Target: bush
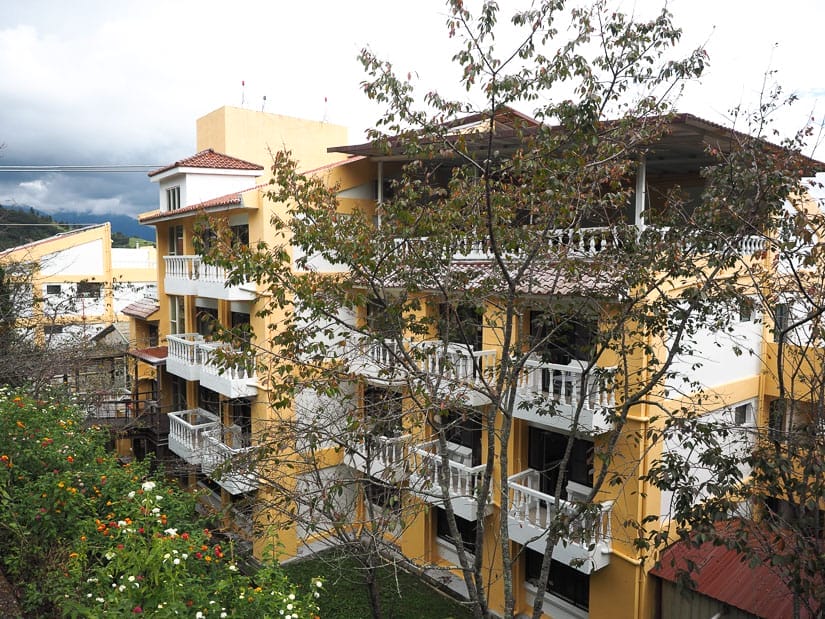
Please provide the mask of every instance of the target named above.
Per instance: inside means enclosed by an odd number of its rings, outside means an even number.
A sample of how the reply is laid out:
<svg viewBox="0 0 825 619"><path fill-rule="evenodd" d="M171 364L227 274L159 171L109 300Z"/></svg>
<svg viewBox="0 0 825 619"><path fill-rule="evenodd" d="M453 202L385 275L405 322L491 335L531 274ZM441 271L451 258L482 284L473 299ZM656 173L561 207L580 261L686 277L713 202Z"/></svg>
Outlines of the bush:
<svg viewBox="0 0 825 619"><path fill-rule="evenodd" d="M96 617L137 615L207 617L314 617L317 613L316 599L323 588L317 578L301 596L276 565L265 567L251 579L238 572L232 547L223 547L196 516L195 498L150 473L147 462L122 465L104 448L108 437L105 428L82 428L82 415L74 406L57 396L47 401L33 399L24 393L0 389L0 436L4 437L0 458L0 564L21 593L21 604L28 615L42 616Z"/></svg>

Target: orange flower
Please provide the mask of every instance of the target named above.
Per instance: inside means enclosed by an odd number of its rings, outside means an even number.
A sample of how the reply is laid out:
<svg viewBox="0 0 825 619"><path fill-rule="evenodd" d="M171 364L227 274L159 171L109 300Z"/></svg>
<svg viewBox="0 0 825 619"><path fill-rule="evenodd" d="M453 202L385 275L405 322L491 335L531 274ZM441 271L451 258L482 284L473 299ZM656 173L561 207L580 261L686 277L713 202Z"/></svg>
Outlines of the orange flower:
<svg viewBox="0 0 825 619"><path fill-rule="evenodd" d="M67 460L69 463L73 463L74 462L74 458L70 455L71 456L67 456Z"/></svg>
<svg viewBox="0 0 825 619"><path fill-rule="evenodd" d="M17 427L22 429L25 428L25 424L21 421L17 420L16 423Z"/></svg>

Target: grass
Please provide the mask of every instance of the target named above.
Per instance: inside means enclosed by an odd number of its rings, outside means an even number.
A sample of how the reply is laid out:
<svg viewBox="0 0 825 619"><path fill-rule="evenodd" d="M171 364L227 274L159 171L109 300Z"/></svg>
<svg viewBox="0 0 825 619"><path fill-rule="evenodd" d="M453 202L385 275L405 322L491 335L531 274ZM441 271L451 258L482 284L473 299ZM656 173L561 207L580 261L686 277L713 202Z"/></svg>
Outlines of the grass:
<svg viewBox="0 0 825 619"><path fill-rule="evenodd" d="M337 618L354 619L368 618L372 616L366 586L360 576L360 567L356 562L335 551L330 551L318 556L293 562L283 566L291 581L306 587L313 577L322 577L325 583L324 591L320 600L320 615L322 619L333 619ZM389 567L382 569L380 575L383 619L418 619L425 617L432 619L463 619L471 617L471 613L458 602L435 589L417 577L402 570Z"/></svg>

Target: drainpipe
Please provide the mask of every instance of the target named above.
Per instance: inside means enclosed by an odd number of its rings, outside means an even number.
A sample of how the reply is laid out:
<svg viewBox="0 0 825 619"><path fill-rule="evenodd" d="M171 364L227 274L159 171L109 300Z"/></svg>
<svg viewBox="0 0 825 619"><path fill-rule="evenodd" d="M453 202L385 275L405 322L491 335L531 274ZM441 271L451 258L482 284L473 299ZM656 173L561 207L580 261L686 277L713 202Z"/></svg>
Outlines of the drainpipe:
<svg viewBox="0 0 825 619"><path fill-rule="evenodd" d="M383 161L378 161L377 164L377 206L376 210L377 226L379 229L381 226L381 206L383 203Z"/></svg>
<svg viewBox="0 0 825 619"><path fill-rule="evenodd" d="M639 160L636 177L635 199L634 222L640 235L645 227L645 222L643 213L646 201L646 161L643 155Z"/></svg>

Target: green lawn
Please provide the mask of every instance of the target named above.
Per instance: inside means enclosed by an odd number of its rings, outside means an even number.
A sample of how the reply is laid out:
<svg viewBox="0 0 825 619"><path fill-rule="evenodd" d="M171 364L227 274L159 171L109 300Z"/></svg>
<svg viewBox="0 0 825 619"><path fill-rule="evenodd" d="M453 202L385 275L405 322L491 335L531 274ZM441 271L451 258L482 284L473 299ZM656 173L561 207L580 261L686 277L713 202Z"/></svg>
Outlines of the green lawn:
<svg viewBox="0 0 825 619"><path fill-rule="evenodd" d="M285 565L284 569L292 581L306 587L313 577L322 577L325 583L324 591L320 601L320 615L322 619L364 619L372 616L366 587L361 580L357 563L332 551L320 556L301 560ZM456 601L439 592L415 576L401 570L388 567L382 570L381 576L382 588L382 609L384 619L420 619L424 617L431 619L462 619L471 617L469 611Z"/></svg>

